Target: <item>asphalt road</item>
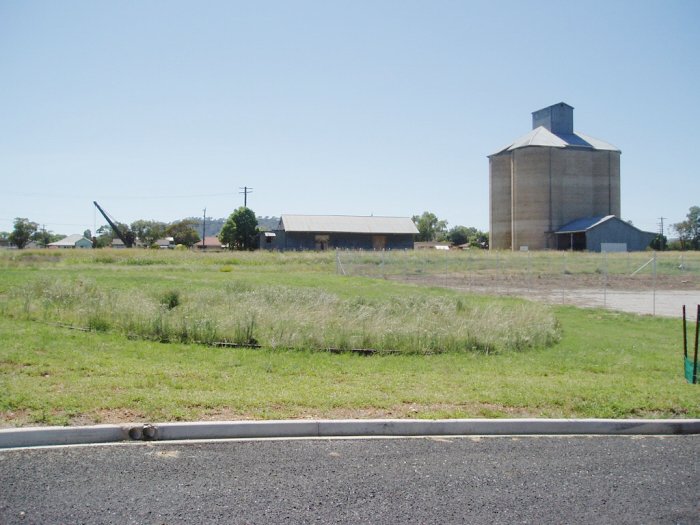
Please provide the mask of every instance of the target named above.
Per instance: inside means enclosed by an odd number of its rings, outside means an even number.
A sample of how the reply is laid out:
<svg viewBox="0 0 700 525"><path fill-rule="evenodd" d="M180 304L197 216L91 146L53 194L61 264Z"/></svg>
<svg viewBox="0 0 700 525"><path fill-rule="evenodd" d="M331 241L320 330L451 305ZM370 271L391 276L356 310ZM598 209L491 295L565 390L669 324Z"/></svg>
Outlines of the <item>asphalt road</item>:
<svg viewBox="0 0 700 525"><path fill-rule="evenodd" d="M201 443L136 443L124 445L13 450L0 451L0 524L67 523L171 524L188 523L498 523L700 524L700 435L659 437L467 437L395 439L328 439L237 441Z"/></svg>

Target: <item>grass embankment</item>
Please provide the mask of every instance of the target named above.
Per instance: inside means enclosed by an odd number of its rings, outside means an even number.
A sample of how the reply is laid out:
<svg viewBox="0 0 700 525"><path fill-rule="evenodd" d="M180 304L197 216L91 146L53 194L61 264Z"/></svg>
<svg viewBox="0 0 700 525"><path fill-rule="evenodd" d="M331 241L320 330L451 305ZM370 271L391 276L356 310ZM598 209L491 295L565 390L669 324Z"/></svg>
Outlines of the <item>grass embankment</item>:
<svg viewBox="0 0 700 525"><path fill-rule="evenodd" d="M339 252L339 266L346 274L388 278L396 280L431 282L437 285L465 288L489 289L522 287L527 289L540 290L553 287L563 289L608 287L612 289L633 290L649 290L656 288L683 290L700 290L700 252L643 252L607 253L542 251L524 252L470 250L466 251L449 251L426 250L410 252Z"/></svg>
<svg viewBox="0 0 700 525"><path fill-rule="evenodd" d="M187 255L140 252L125 254L96 252L88 254L3 256L0 291L3 313L0 323L0 424L11 425L208 419L334 417L505 417L509 416L578 417L700 417L700 391L682 380L680 351L681 334L678 321L570 308L548 309L514 300L493 299L381 281L333 276L334 259L325 255ZM264 348L216 348L187 343L163 344L148 340L152 334L134 334L113 319L155 315L184 317L189 304L193 312L210 304L211 317L199 312L196 320L209 319L221 334L235 334L236 323L227 319L256 308L256 336ZM384 324L423 326L431 343L420 348L433 354L425 356L406 346L402 354L365 357L350 353L333 354L317 350L338 343L328 331L341 330L349 347L357 344L352 337L368 336L386 342ZM557 337L512 345L489 342L504 313L539 311L551 336L552 318L558 322ZM465 329L465 340L445 338L443 342L463 341L456 346L440 344L431 331L442 321L455 323L447 335L467 324L462 319L473 318L483 322ZM269 325L292 319L302 337L277 344L268 338L279 329L266 330ZM91 316L101 312L91 332L67 330L45 323L59 321L90 328ZM182 339L181 318L170 325L176 339ZM136 309L118 306L133 299ZM89 300L83 302L73 289L81 290ZM315 332L319 319L330 324ZM531 334L542 332L539 319ZM178 291L174 306L167 301ZM121 314L103 317L110 309ZM514 342L524 333L515 330Z"/></svg>
<svg viewBox="0 0 700 525"><path fill-rule="evenodd" d="M459 294L424 290L372 280L344 278L330 273L297 271L291 274L287 265L279 263L277 254L250 254L234 266L230 257L185 254L137 252L134 257L122 259L109 258L106 264L99 258L68 259L44 265L39 272L20 267L6 269L8 277L17 281L0 298L0 313L20 319L59 323L95 331L118 333L128 337L163 342L203 343L228 343L284 349L370 349L378 352L433 353L456 351L490 352L522 349L552 344L558 337L554 316L546 307L512 300L467 299ZM259 271L262 266L276 268L278 273ZM300 257L292 254L288 259L291 264ZM209 264L218 259L221 265Z"/></svg>

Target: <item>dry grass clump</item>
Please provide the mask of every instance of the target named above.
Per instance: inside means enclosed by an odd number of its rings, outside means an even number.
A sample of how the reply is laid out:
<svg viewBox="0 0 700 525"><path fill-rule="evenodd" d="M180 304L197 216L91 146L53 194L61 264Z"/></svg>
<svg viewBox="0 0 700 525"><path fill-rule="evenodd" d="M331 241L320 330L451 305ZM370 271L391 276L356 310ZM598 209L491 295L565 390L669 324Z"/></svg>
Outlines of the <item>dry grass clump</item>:
<svg viewBox="0 0 700 525"><path fill-rule="evenodd" d="M380 352L431 353L472 351L488 353L551 345L559 338L556 320L548 308L537 304L521 302L470 302L467 297L439 296L417 293L369 298L361 296L347 298L318 288L275 285L253 285L244 281L233 281L220 288L186 291L171 289L163 292L105 289L85 279L57 280L39 279L33 283L17 288L3 304L2 309L7 314L20 314L26 318L62 323L97 331L112 331L132 337L164 342L207 343L219 342L293 349L370 349Z"/></svg>

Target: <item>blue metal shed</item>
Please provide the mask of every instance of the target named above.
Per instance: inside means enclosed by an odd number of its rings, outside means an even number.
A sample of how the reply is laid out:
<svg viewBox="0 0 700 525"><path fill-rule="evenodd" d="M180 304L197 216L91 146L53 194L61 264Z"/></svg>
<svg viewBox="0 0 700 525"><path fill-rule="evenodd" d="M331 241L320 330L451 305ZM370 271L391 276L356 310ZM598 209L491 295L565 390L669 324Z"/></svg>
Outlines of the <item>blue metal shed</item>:
<svg viewBox="0 0 700 525"><path fill-rule="evenodd" d="M643 231L613 215L609 216L581 218L568 223L555 232L557 250L572 250L601 252L607 245L624 245L625 251L641 251L647 249L655 237L655 233Z"/></svg>

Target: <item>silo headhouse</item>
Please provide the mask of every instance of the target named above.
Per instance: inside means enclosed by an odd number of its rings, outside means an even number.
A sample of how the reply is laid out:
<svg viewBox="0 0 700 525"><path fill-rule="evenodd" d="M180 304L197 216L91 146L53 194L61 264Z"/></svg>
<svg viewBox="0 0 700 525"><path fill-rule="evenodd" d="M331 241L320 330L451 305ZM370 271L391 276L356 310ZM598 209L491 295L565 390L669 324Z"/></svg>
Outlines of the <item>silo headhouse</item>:
<svg viewBox="0 0 700 525"><path fill-rule="evenodd" d="M490 178L490 249L520 250L524 248L537 250L562 248L562 237L556 234L562 227L582 218L620 216L620 150L611 144L574 131L573 107L561 102L532 113L532 130L506 147L489 156Z"/></svg>

